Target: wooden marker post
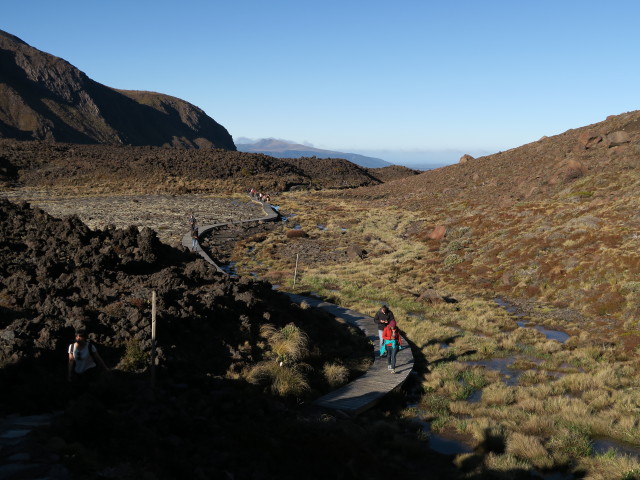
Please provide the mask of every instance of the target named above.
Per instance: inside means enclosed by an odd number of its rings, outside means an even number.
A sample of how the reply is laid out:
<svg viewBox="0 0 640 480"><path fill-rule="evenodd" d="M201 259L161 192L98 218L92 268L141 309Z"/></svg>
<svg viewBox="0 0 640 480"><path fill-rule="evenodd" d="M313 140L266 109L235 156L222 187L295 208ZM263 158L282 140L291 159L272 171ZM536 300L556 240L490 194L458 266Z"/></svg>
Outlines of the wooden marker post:
<svg viewBox="0 0 640 480"><path fill-rule="evenodd" d="M298 260L299 254L296 254L296 260L294 274L293 285L293 289L295 289L297 274L298 264Z"/></svg>
<svg viewBox="0 0 640 480"><path fill-rule="evenodd" d="M151 356L151 386L155 388L155 367L156 345L156 292L152 290L152 330L151 337L152 335Z"/></svg>

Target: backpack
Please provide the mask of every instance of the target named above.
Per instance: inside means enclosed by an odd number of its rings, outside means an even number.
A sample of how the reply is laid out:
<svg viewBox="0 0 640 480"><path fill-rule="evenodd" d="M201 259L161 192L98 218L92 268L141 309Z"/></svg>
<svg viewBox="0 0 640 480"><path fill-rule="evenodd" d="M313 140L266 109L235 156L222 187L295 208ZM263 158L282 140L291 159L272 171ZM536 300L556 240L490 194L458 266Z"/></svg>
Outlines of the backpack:
<svg viewBox="0 0 640 480"><path fill-rule="evenodd" d="M86 345L89 353L92 358L96 364L97 365L98 361L97 363L94 353L96 353L92 351L92 347L97 350L96 344L87 339ZM72 348L72 354L75 353L75 343L77 342L75 342L71 344Z"/></svg>

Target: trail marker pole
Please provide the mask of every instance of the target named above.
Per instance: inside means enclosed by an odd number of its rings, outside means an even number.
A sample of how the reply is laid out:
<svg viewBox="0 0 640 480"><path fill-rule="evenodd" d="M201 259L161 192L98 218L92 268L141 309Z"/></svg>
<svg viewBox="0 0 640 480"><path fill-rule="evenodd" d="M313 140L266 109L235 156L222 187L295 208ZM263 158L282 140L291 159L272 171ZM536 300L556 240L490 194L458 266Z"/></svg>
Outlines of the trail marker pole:
<svg viewBox="0 0 640 480"><path fill-rule="evenodd" d="M151 386L155 388L155 382L156 378L155 369L156 343L156 292L152 290L152 335L151 358Z"/></svg>
<svg viewBox="0 0 640 480"><path fill-rule="evenodd" d="M298 263L299 254L296 254L296 260L294 274L293 285L293 289L295 289L297 275Z"/></svg>

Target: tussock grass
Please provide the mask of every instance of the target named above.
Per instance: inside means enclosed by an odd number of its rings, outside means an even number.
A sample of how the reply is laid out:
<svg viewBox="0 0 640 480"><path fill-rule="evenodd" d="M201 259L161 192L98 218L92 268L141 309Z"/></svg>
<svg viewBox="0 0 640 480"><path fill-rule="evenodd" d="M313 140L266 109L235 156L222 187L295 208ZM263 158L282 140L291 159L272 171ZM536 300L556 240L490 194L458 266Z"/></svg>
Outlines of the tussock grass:
<svg viewBox="0 0 640 480"><path fill-rule="evenodd" d="M483 390L481 401L483 405L498 407L512 404L515 400L515 389L506 385L496 383L490 385Z"/></svg>
<svg viewBox="0 0 640 480"><path fill-rule="evenodd" d="M402 330L428 362L430 372L422 378L423 395L418 409L435 429L454 429L481 444L487 428L498 428L509 441L508 452L484 456L484 468L546 468L573 466L589 456L589 440L598 435L640 444L637 424L638 356L632 351L625 356L619 346L629 338L616 336L616 322L630 334L637 329L637 312L630 306L640 299L636 276L640 273L640 262L636 261L640 240L621 222L599 222L606 207L592 206L576 215L575 198L593 198L574 195L556 203L528 202L497 210L476 204L411 212L379 205L375 212L363 204L342 201L329 195L285 195L281 207L297 213L330 206L330 218L302 214L295 221L312 233L317 222L329 226L321 235L338 239L345 247L353 243L368 251L364 259L336 264L306 263L298 280L300 288L319 293L335 302L373 316L382 303L390 304ZM550 340L532 328L517 328L514 318L487 296L478 295L485 287L507 297L517 295L548 302L545 308L533 309L525 320L573 334L565 344ZM472 368L466 361L514 356L513 368L523 370L516 387L507 386L498 372ZM418 294L431 288L457 303L424 304L417 301ZM447 224L448 234L441 243L426 238L436 224ZM602 330L585 320L606 312L607 328ZM470 392L483 389L479 403L465 402ZM445 265L445 258L455 254L463 261ZM581 185L581 191L596 191L588 185ZM267 241L260 247L268 258ZM588 468L601 469L591 459ZM270 263L270 268L286 270ZM586 308L591 301L598 306Z"/></svg>
<svg viewBox="0 0 640 480"><path fill-rule="evenodd" d="M609 454L604 454L592 458L586 457L580 457L577 468L590 472L585 478L589 480L635 480L640 478L640 463L637 459L627 456L621 456L613 453Z"/></svg>
<svg viewBox="0 0 640 480"><path fill-rule="evenodd" d="M500 477L500 472L504 472L506 476L510 472L521 470L529 470L530 464L514 455L510 454L499 455L492 452L487 455L484 460L484 465L487 470L494 472Z"/></svg>
<svg viewBox="0 0 640 480"><path fill-rule="evenodd" d="M272 359L257 364L247 373L246 378L251 383L267 386L272 393L279 396L300 396L304 393L309 390L309 385L300 365L286 366L276 359Z"/></svg>
<svg viewBox="0 0 640 480"><path fill-rule="evenodd" d="M554 463L549 453L538 438L520 433L514 432L507 437L506 448L506 452L518 458L525 460L535 467L542 469L548 469L552 467Z"/></svg>
<svg viewBox="0 0 640 480"><path fill-rule="evenodd" d="M336 388L348 382L349 376L349 369L342 365L335 363L326 363L323 367L323 373L324 377L327 382L332 388Z"/></svg>
<svg viewBox="0 0 640 480"><path fill-rule="evenodd" d="M260 335L267 339L272 354L278 362L283 362L287 364L295 363L305 357L308 353L308 337L301 329L293 324L289 324L282 328L278 328L271 324L264 324L260 330Z"/></svg>

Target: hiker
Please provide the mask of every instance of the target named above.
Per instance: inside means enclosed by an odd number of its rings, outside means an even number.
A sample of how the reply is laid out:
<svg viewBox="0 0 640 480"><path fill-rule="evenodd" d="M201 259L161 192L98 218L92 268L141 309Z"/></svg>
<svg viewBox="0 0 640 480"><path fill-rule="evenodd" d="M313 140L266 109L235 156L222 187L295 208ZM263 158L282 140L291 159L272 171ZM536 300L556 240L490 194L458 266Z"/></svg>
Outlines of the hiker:
<svg viewBox="0 0 640 480"><path fill-rule="evenodd" d="M198 247L198 228L195 224L191 230L192 244L192 249L193 251L197 251Z"/></svg>
<svg viewBox="0 0 640 480"><path fill-rule="evenodd" d="M375 315L374 320L377 325L378 329L380 345L380 356L384 357L385 355L383 351L383 333L384 329L390 321L396 321L393 312L389 309L387 305L383 305Z"/></svg>
<svg viewBox="0 0 640 480"><path fill-rule="evenodd" d="M399 330L397 327L395 320L391 320L385 328L383 332L384 345L383 346L387 353L388 370L395 374L396 359L397 353L401 348L401 338Z"/></svg>
<svg viewBox="0 0 640 480"><path fill-rule="evenodd" d="M95 381L98 373L97 364L105 371L109 371L105 363L99 354L95 345L89 341L85 329L77 329L75 336L75 342L69 345L68 354L68 380L72 385L75 394L86 391L89 384Z"/></svg>

